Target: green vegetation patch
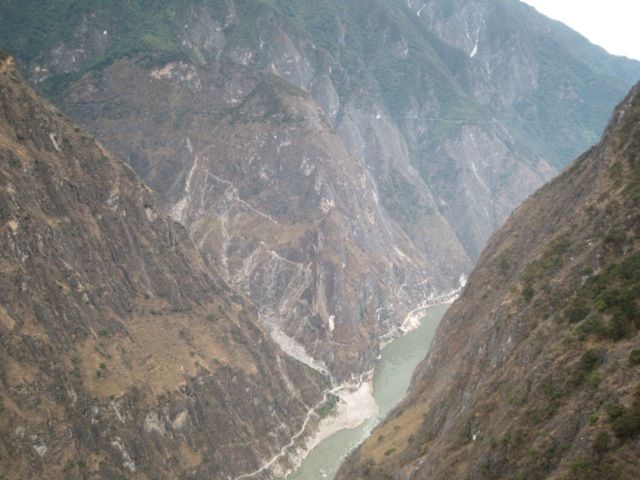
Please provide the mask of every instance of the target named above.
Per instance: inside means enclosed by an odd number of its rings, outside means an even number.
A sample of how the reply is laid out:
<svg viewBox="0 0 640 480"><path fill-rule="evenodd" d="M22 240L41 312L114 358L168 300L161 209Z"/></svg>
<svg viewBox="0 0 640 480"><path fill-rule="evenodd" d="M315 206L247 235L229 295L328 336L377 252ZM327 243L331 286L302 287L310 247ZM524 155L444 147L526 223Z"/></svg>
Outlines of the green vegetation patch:
<svg viewBox="0 0 640 480"><path fill-rule="evenodd" d="M585 384L594 387L598 384L600 379L596 371L598 367L603 361L603 356L602 352L591 349L585 352L581 358L577 370L577 382L580 384Z"/></svg>
<svg viewBox="0 0 640 480"><path fill-rule="evenodd" d="M593 335L617 341L627 338L635 334L640 326L640 310L637 303L640 298L640 254L635 254L628 257L618 264L609 265L604 271L590 278L577 293L575 298L565 312L566 318L573 322L582 322L577 331L584 335Z"/></svg>
<svg viewBox="0 0 640 480"><path fill-rule="evenodd" d="M636 366L640 365L640 349L635 349L630 352L629 358L629 362L632 366Z"/></svg>
<svg viewBox="0 0 640 480"><path fill-rule="evenodd" d="M637 386L634 397L634 401L630 407L626 407L620 404L611 405L608 410L609 418L610 422L615 434L619 439L624 440L631 439L637 437L640 432L640 385Z"/></svg>
<svg viewBox="0 0 640 480"><path fill-rule="evenodd" d="M551 273L557 270L563 265L565 257L571 246L570 238L566 235L562 235L552 241L548 248L544 252L540 259L536 260L525 267L525 269L522 275L524 280L536 281L547 276Z"/></svg>
<svg viewBox="0 0 640 480"><path fill-rule="evenodd" d="M613 460L605 459L599 456L593 457L582 457L575 461L571 465L571 472L567 480L616 480L621 478L621 468Z"/></svg>
<svg viewBox="0 0 640 480"><path fill-rule="evenodd" d="M153 2L149 0L121 0L117 1L97 0L52 0L45 2L38 0L6 0L3 4L3 17L0 21L0 40L8 51L27 64L33 62L57 46L70 42L77 46L76 36L91 31L104 32L105 51L78 71L69 73L57 72L43 83L44 92L53 97L60 95L66 87L89 71L100 70L118 59L138 57L158 63L187 58L194 53L181 44L181 33L187 17L194 7L203 4L202 0L168 0L161 2ZM95 39L88 35L85 48L90 48ZM223 0L214 0L215 4Z"/></svg>
<svg viewBox="0 0 640 480"><path fill-rule="evenodd" d="M332 414L336 410L339 399L339 397L330 393L327 395L327 399L316 411L316 412L320 418L325 418Z"/></svg>
<svg viewBox="0 0 640 480"><path fill-rule="evenodd" d="M533 298L535 291L534 287L536 283L547 278L552 272L556 271L563 265L566 255L572 246L568 235L562 235L552 241L548 248L544 252L540 258L528 264L520 275L520 279L522 287L522 296L527 303Z"/></svg>
<svg viewBox="0 0 640 480"><path fill-rule="evenodd" d="M591 311L591 309L587 302L582 298L576 298L572 303L567 310L565 314L567 319L572 323L577 323L581 321L587 317Z"/></svg>

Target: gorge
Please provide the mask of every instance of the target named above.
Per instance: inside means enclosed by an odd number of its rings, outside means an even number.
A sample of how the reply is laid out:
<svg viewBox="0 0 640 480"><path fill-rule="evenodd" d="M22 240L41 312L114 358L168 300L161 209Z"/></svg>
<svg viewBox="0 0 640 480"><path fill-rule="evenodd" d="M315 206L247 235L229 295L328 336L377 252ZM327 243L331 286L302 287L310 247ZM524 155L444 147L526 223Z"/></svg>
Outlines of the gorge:
<svg viewBox="0 0 640 480"><path fill-rule="evenodd" d="M404 336L425 308L463 296L447 314L429 359L467 338L450 332L472 286L464 287L475 262L482 271L485 244L521 203L598 140L613 108L640 77L640 62L612 55L517 0L170 0L162 3L139 0L4 0L0 6L0 44L13 55L2 54L0 179L1 277L0 458L0 477L85 478L281 478L293 468L329 420L357 402L374 368L385 376L386 352L415 338ZM401 428L373 448L385 460L371 475L397 474L419 457ZM366 472L370 439L344 466L341 478L353 478ZM514 252L496 289L518 289L519 260ZM335 456L356 440L339 440L324 452L309 455L309 470L325 469L313 456ZM425 367L416 373L408 402L416 401ZM341 432L338 437L361 439L371 422L356 432ZM553 227L559 218L546 218L530 235ZM379 401L384 413L395 401ZM500 271L482 283L492 285ZM440 424L423 427L440 433ZM406 379L414 366L402 367Z"/></svg>
<svg viewBox="0 0 640 480"><path fill-rule="evenodd" d="M323 478L332 479L348 454L370 434L373 427L383 420L392 409L404 398L413 371L419 362L425 357L439 323L449 305L445 304L425 309L420 325L414 330L395 340L383 348L381 361L377 367L372 382L372 392L377 408L373 416L356 428L342 430L325 439L311 450L296 471L287 477L287 480L309 480ZM354 409L361 409L360 405L356 405Z"/></svg>

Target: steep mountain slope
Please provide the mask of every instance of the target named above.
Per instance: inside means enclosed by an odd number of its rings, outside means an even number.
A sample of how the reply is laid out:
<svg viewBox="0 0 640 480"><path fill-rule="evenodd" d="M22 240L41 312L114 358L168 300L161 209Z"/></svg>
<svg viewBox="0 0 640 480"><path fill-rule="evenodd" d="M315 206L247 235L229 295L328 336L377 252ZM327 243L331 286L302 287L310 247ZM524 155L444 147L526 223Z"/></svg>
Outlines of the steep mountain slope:
<svg viewBox="0 0 640 480"><path fill-rule="evenodd" d="M223 478L256 470L296 438L302 440L319 417L309 410L320 404L329 381L280 351L258 323L256 309L234 293L221 279L212 275L183 228L161 213L150 190L123 164L26 86L16 72L12 58L1 55L0 76L0 478Z"/></svg>
<svg viewBox="0 0 640 480"><path fill-rule="evenodd" d="M379 194L366 169L349 155L310 96L274 75L256 75L230 63L214 63L209 69L175 62L149 72L134 62L120 61L107 69L101 79L87 75L67 99L68 109L84 119L83 123L121 146L117 153L138 160L135 165L164 195L167 210L190 230L191 237L228 282L241 288L260 308L261 317L285 347L294 354L298 343L306 347L310 363L342 379L370 370L379 354L379 338L394 329L412 307L428 298L434 292L456 288L459 275L468 265L465 253L445 220L435 210L427 217L434 230L424 242L430 244L434 254L426 258L379 205ZM112 107L126 94L128 113L113 113ZM113 91L111 98L101 95L103 91ZM222 92L212 103L212 92ZM135 155L144 150L146 158Z"/></svg>
<svg viewBox="0 0 640 480"><path fill-rule="evenodd" d="M640 83L619 106L601 142L523 204L489 243L460 298L452 306L440 326L430 353L415 375L410 396L344 465L338 479L381 478L424 479L458 478L597 479L636 478L640 475L639 447L640 423L640 170Z"/></svg>
<svg viewBox="0 0 640 480"><path fill-rule="evenodd" d="M300 359L309 354L341 378L367 370L377 354L379 338L398 326L407 312L432 297L455 289L491 234L520 202L599 135L610 110L640 73L639 62L613 57L514 0L465 0L454 3L389 0L310 1L263 0L80 2L7 2L0 17L0 38L16 52L31 82L54 98L72 118L90 130L159 192L163 207L185 222L192 236L223 276L257 297L263 318L306 348L306 354L292 344ZM311 181L322 176L323 192L311 191ZM311 252L316 238L326 239L323 252ZM211 232L226 232L225 242L212 241ZM299 116L282 115L282 100ZM356 352L345 354L344 343L357 345ZM230 132L240 124L243 134L233 139ZM356 268L343 261L347 250ZM270 97L257 94L268 84ZM544 126L550 124L558 135L549 135ZM467 34L479 43L467 46ZM272 73L287 82L273 82ZM298 94L292 84L312 97Z"/></svg>

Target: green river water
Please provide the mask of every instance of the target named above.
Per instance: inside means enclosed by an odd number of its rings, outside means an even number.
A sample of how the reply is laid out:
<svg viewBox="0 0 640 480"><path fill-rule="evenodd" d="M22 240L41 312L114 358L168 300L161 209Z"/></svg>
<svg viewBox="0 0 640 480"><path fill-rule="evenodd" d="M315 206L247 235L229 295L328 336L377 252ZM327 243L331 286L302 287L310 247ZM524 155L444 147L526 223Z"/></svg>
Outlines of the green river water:
<svg viewBox="0 0 640 480"><path fill-rule="evenodd" d="M286 480L329 480L333 479L339 467L349 453L368 436L374 427L405 397L413 371L429 350L432 339L439 322L450 305L441 305L426 309L419 328L393 341L383 349L381 362L375 372L373 382L373 395L378 405L378 414L356 429L343 430L325 439L309 453L298 470L288 476Z"/></svg>

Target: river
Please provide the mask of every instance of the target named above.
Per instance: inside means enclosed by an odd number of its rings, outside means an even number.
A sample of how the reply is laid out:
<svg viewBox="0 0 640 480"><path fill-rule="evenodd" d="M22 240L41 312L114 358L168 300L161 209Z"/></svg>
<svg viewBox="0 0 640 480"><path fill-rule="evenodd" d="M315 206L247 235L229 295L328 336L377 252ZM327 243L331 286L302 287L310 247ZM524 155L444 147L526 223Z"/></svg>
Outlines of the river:
<svg viewBox="0 0 640 480"><path fill-rule="evenodd" d="M339 467L349 453L367 437L373 429L406 395L412 374L418 364L427 354L438 324L449 306L449 304L426 308L420 327L388 344L382 351L382 359L373 377L373 395L378 406L378 414L355 429L340 431L324 440L315 447L304 460L299 468L287 477L287 480L329 480L333 479Z"/></svg>

